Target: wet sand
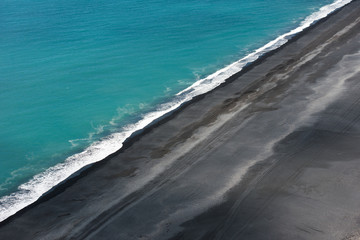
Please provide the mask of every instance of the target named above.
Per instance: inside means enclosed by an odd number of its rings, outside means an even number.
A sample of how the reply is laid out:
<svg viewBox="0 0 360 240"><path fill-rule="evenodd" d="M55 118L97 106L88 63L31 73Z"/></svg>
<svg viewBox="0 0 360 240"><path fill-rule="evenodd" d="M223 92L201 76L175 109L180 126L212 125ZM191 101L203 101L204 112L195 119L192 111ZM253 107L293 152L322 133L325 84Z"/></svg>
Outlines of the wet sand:
<svg viewBox="0 0 360 240"><path fill-rule="evenodd" d="M0 225L0 239L250 239L344 239L351 240L360 238L360 24L360 1L355 1L293 39L290 43L269 54L229 79L227 83L187 104L177 111L128 141L124 148L104 161L94 165L37 202Z"/></svg>

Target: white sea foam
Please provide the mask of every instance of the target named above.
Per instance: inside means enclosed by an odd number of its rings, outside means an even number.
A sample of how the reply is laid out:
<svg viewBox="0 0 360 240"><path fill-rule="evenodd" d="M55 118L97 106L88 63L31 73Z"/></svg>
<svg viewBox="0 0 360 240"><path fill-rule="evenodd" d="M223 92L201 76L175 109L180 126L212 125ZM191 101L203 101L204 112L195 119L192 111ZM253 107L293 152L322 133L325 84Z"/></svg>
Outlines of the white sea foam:
<svg viewBox="0 0 360 240"><path fill-rule="evenodd" d="M125 126L121 132L115 133L92 144L82 152L71 156L62 163L60 163L33 177L30 181L19 186L18 191L6 196L0 198L0 221L2 221L34 202L44 194L82 168L90 164L100 161L121 148L124 141L132 134L137 131L142 129L155 120L176 109L182 104L190 100L194 97L207 92L222 84L226 79L242 69L245 65L254 61L264 54L279 47L285 43L293 36L308 27L315 22L325 17L335 10L351 2L353 0L337 0L333 3L325 6L318 11L307 17L300 25L300 26L285 34L280 36L247 56L223 68L203 79L199 80L189 87L177 94L172 102L166 103L161 105L158 110L144 115L142 119L136 123Z"/></svg>

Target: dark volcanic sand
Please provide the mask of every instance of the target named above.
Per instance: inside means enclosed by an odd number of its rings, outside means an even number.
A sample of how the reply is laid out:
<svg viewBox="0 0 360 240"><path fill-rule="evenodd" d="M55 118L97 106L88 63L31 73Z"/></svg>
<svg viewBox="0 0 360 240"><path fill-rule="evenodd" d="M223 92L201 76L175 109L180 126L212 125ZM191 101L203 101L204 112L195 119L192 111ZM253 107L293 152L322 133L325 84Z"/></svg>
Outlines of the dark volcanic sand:
<svg viewBox="0 0 360 240"><path fill-rule="evenodd" d="M0 239L218 239L243 239L247 240L280 239L328 239L351 240L360 239L360 1L355 1L313 27L286 45L232 78L226 84L188 104L171 116L150 128L128 144L127 148L89 169L78 178L57 189L50 195L3 223L0 228Z"/></svg>

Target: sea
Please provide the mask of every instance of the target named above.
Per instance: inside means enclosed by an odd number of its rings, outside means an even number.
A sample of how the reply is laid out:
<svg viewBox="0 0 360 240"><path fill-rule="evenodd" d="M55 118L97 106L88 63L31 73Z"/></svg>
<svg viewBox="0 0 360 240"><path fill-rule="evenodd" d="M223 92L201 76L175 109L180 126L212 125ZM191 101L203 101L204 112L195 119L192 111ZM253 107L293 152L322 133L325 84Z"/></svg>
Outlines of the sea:
<svg viewBox="0 0 360 240"><path fill-rule="evenodd" d="M4 220L35 201L54 187L79 170L103 159L110 154L120 149L127 138L163 116L170 113L195 96L206 93L223 83L227 78L266 53L277 48L318 20L351 1L347 0L181 0L174 1L164 0L51 0L0 0L0 221Z"/></svg>

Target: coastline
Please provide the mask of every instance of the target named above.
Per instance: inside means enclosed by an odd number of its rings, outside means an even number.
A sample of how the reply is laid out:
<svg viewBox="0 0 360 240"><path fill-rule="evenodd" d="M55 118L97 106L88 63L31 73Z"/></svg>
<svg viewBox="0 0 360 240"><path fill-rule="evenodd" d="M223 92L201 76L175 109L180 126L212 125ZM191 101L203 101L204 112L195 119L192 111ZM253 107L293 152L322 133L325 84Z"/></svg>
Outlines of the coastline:
<svg viewBox="0 0 360 240"><path fill-rule="evenodd" d="M288 67L294 60L294 52L289 50L296 45L301 46L306 53L306 41L311 41L312 45L316 47L308 33L310 32L319 38L319 34L314 29L323 27L325 35L332 31L338 31L337 27L324 26L326 22L341 17L339 12L346 10L339 10L293 38L287 44L259 59L229 79L219 87L186 103L172 114L165 117L124 143L124 148L108 157L105 161L95 164L91 167L45 196L36 203L1 224L0 236L10 236L17 233L20 240L27 235L22 231L16 232L11 231L12 226L24 222L16 227L25 230L30 219L42 213L45 215L49 214L55 219L63 217L65 221L75 218L84 219L86 214L93 216L90 211L82 216L72 217L73 214L80 210L79 206L88 201L87 206L91 206L93 213L97 212L98 216L78 224L78 232L86 226L93 226L100 228L110 219L114 218L116 214L108 214L115 208L98 206L97 199L87 200L89 194L97 189L101 189L101 194L97 193L91 197L98 196L105 199L102 203L106 202L120 210L125 209L134 203L134 199L146 198L150 194L155 192L170 179L170 174L166 172L172 169L171 176L185 174L187 167L184 163L178 163L184 152L193 151L191 145L203 143L214 131L219 131L236 116L244 118L241 122L246 122L248 116L242 115L243 109L247 108L250 99L257 99L273 88L270 83L269 89L265 88L263 94L258 94L260 88L268 83L269 78L261 78L262 75L272 76L282 69L278 67L285 62ZM69 231L71 222L67 223L68 229L46 232L46 227L41 226L39 231L45 234L40 237L49 236L59 236L65 232L68 238L83 238L76 230ZM102 183L98 182L102 177L111 175L110 172L114 175ZM70 201L69 206L59 206L59 202L69 202L69 199L77 199ZM129 185L135 182L139 185L139 189L131 189ZM191 165L196 164L195 159L190 159L187 164ZM289 134L282 135L272 139L280 140ZM266 106L257 111L270 111ZM298 57L305 55L298 48ZM194 115L198 116L202 121L193 120ZM183 122L188 123L187 129L183 129ZM53 206L57 206L58 210L48 210ZM350 4L359 6L358 0ZM246 165L242 167L247 169L253 166ZM162 164L152 163L155 159ZM76 188L86 190L80 193ZM236 81L240 76L242 81ZM140 146L145 147L140 152ZM113 196L107 196L111 191ZM283 55L282 58L274 55ZM230 86L233 82L236 87ZM174 169L175 164L180 165ZM120 192L115 194L112 190ZM107 220L97 221L101 218ZM260 80L254 82L254 78ZM167 176L161 176L164 172ZM82 197L76 197L76 193ZM50 226L54 227L50 220ZM222 116L224 120L219 121ZM100 187L95 187L96 183Z"/></svg>
<svg viewBox="0 0 360 240"><path fill-rule="evenodd" d="M137 122L127 125L120 131L109 135L98 141L96 141L82 151L66 158L65 161L57 164L36 175L31 179L18 187L18 191L0 198L0 222L13 215L20 210L32 204L52 192L54 188L62 188L63 182L69 182L71 177L76 176L96 162L102 161L109 156L123 148L123 144L127 141L131 141L134 136L139 135L148 128L151 129L153 125L180 109L188 103L190 104L192 99L204 94L214 89L218 86L235 78L240 73L244 73L253 66L259 63L264 58L293 38L302 34L312 25L352 1L350 0L337 0L332 3L322 7L308 16L301 22L299 26L286 33L283 34L242 58L206 77L197 81L189 87L176 94L172 100L162 104L154 111L147 113Z"/></svg>

